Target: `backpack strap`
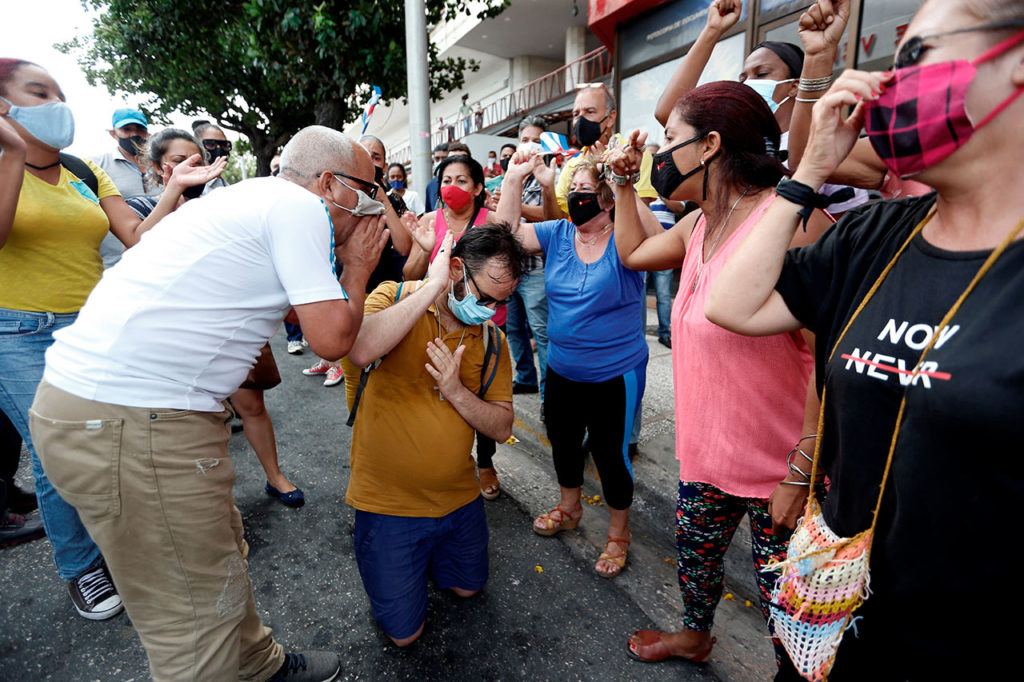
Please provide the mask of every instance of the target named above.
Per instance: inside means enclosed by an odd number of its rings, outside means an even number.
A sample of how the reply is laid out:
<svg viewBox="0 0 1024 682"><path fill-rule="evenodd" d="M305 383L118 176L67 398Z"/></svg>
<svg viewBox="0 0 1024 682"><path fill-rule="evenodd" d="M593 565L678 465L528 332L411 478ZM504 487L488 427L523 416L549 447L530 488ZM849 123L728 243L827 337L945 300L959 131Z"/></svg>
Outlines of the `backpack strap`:
<svg viewBox="0 0 1024 682"><path fill-rule="evenodd" d="M353 427L357 412L370 372L378 366L386 355L361 370L360 378L352 408L346 422L346 426ZM404 282L399 282L395 300L395 304L397 304L402 294Z"/></svg>
<svg viewBox="0 0 1024 682"><path fill-rule="evenodd" d="M483 398L495 378L500 358L499 352L501 343L497 327L494 323L489 321L485 324L484 343L485 349L484 360L481 367L481 387L477 394L479 398ZM493 358L493 363L488 377L487 373L487 368Z"/></svg>
<svg viewBox="0 0 1024 682"><path fill-rule="evenodd" d="M98 179L94 172L82 159L67 153L61 152L59 156L60 160L60 164L76 176L90 188L94 194L98 195Z"/></svg>

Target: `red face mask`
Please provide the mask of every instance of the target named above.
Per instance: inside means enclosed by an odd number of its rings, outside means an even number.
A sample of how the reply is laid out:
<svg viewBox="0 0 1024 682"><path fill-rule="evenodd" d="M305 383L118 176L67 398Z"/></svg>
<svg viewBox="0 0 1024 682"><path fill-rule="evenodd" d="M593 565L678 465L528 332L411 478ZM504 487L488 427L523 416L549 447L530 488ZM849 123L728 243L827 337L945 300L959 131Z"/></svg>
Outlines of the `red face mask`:
<svg viewBox="0 0 1024 682"><path fill-rule="evenodd" d="M873 148L888 168L902 178L914 175L943 161L966 143L976 131L988 123L1023 93L1024 89L1019 89L997 106L975 126L966 108L967 92L976 74L976 66L997 57L1024 40L1024 32L998 44L972 61L958 60L897 69L880 98L868 104L865 128Z"/></svg>
<svg viewBox="0 0 1024 682"><path fill-rule="evenodd" d="M474 197L471 193L453 184L442 186L440 190L441 197L445 205L456 211L460 211L470 204Z"/></svg>

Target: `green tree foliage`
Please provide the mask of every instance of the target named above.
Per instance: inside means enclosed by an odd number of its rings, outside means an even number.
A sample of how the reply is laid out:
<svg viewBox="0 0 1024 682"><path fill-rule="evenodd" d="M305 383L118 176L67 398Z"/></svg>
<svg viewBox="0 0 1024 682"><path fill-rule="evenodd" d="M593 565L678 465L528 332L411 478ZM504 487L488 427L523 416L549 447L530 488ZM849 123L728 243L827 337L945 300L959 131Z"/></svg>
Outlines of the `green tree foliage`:
<svg viewBox="0 0 1024 682"><path fill-rule="evenodd" d="M382 87L384 103L407 95L404 17L404 0L323 0L318 4L304 0L83 0L83 4L99 11L91 36L80 37L58 47L76 55L91 84L102 83L111 91L152 95L142 107L158 118L176 110L189 115L209 114L223 127L245 135L251 143L259 174L268 175L270 158L299 128L316 123L340 129L361 113L372 83ZM477 63L460 58L439 59L435 45L428 45L431 96L435 101L463 84L465 71L478 69ZM472 13L464 0L425 0L428 26L439 22L443 16ZM485 0L477 15L486 18L500 14L509 0Z"/></svg>

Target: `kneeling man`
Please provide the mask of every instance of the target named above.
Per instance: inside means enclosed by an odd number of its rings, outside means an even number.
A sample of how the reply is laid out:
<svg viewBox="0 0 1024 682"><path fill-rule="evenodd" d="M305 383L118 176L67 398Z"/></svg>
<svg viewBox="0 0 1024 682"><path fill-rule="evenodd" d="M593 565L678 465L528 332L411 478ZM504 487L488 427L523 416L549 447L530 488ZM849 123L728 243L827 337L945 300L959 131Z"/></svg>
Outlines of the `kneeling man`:
<svg viewBox="0 0 1024 682"><path fill-rule="evenodd" d="M358 405L351 450L351 477L346 499L356 510L354 541L357 563L378 624L398 646L408 645L422 634L428 599L428 577L439 587L467 598L482 589L488 577L488 530L471 452L475 430L501 443L510 436L513 420L511 363L501 334L488 321L497 306L515 290L522 271L523 250L506 225L485 225L469 229L452 248L452 235L447 235L424 281L384 282L366 299L364 324L348 357L362 368L382 359L368 377Z"/></svg>

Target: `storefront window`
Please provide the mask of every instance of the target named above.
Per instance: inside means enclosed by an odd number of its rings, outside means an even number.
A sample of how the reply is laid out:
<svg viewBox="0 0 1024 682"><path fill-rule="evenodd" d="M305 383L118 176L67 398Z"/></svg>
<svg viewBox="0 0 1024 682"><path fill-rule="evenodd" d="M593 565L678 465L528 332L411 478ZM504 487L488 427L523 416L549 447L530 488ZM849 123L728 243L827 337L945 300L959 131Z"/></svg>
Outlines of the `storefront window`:
<svg viewBox="0 0 1024 682"><path fill-rule="evenodd" d="M620 121L619 128L625 135L635 129L647 130L649 142L658 143L663 139L664 131L653 115L656 104L673 72L681 61L680 57L647 70L623 80L621 86ZM742 69L745 45L745 34L741 33L720 41L716 46L698 84L720 80L735 80Z"/></svg>
<svg viewBox="0 0 1024 682"><path fill-rule="evenodd" d="M639 17L622 28L620 42L622 46L621 68L625 71L644 63L660 58L695 41L707 21L707 12L712 0L676 0ZM747 15L748 2L743 4L742 21Z"/></svg>
<svg viewBox="0 0 1024 682"><path fill-rule="evenodd" d="M919 0L864 0L860 36L858 43L857 68L863 70L884 70L889 68L892 64L896 48L903 36L909 23L919 4Z"/></svg>
<svg viewBox="0 0 1024 682"><path fill-rule="evenodd" d="M791 43L802 49L802 42L798 33L799 13L793 17L793 21L773 28L765 32L764 41L775 41ZM847 26L836 54L833 69L837 71L843 69L847 63L849 26Z"/></svg>

